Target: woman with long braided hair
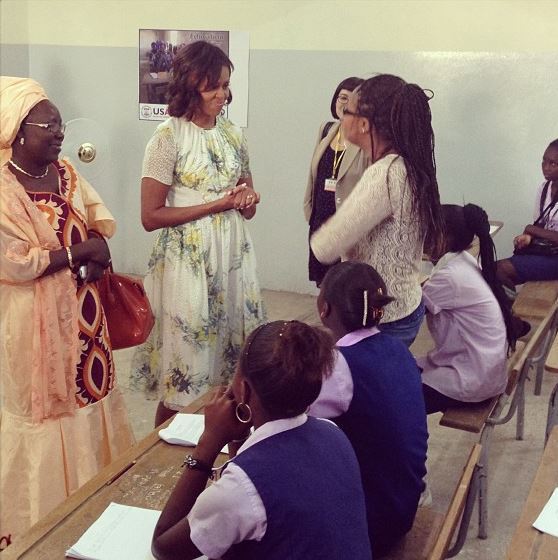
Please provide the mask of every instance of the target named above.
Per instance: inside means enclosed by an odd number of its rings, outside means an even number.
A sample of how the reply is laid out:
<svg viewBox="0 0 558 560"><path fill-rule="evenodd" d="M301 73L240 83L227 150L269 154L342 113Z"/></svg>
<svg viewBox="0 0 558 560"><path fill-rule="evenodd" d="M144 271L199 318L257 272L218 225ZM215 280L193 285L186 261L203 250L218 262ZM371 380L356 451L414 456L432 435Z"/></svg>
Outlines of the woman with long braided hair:
<svg viewBox="0 0 558 560"><path fill-rule="evenodd" d="M480 206L469 204L464 206L442 205L445 227L444 245L442 251L434 256L435 267L430 278L423 287L423 296L427 311L427 322L436 346L427 355L417 360L422 370L423 390L427 413L442 411L448 407L470 402L479 402L497 395L503 391L507 383L506 360L509 348L514 349L517 336L522 334L519 330L529 326L512 315L511 305L496 274L495 248L490 233L490 227L487 214ZM479 241L479 266L476 259L467 251L476 235Z"/></svg>
<svg viewBox="0 0 558 560"><path fill-rule="evenodd" d="M424 314L419 276L420 265L425 243L427 251L440 245L443 229L434 156L434 135L431 124L430 97L420 86L408 83L396 76L384 74L367 79L351 96L343 112L342 127L346 139L362 148L371 157L372 165L367 168L358 184L334 216L312 236L311 245L315 255L321 262L330 263L339 258L363 261L374 267L385 281L388 291L395 299L387 307L379 329L397 337L410 346L419 330Z"/></svg>

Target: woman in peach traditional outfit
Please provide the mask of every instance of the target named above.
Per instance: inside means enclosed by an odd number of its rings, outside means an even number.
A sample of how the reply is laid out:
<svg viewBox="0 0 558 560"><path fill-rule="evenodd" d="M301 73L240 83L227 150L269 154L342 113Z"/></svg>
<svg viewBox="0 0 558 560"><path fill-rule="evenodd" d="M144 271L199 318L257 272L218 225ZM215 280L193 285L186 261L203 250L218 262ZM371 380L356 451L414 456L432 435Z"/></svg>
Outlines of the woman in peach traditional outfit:
<svg viewBox="0 0 558 560"><path fill-rule="evenodd" d="M58 112L38 83L30 79L0 77L0 304L2 311L0 324L1 436L0 463L0 551L114 459L134 442L123 398L115 383L111 346L95 282L110 262L110 254L103 238L112 236L115 229L114 219L96 192L66 160L58 160L64 129ZM75 274L81 265L87 265L87 277L83 280Z"/></svg>

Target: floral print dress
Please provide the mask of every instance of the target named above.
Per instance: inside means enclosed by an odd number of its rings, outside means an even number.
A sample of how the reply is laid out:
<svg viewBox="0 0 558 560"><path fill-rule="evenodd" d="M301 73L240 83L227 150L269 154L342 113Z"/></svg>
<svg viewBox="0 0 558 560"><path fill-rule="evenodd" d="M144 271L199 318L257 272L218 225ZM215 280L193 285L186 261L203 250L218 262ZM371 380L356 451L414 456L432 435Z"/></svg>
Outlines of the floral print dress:
<svg viewBox="0 0 558 560"><path fill-rule="evenodd" d="M135 351L131 376L136 383L144 383L149 392L157 389L160 398L168 408L178 410L215 385L227 383L234 372L240 349L246 336L265 319L257 276L254 249L245 220L238 210L229 210L177 226L164 228L159 231L149 262L145 285L155 316L155 324L149 339ZM181 118L171 117L157 128L146 149L142 175L171 186L167 195L167 206L182 207L207 203L220 198L242 178L250 175L247 146L240 129L224 118L218 117L215 128L207 130Z"/></svg>

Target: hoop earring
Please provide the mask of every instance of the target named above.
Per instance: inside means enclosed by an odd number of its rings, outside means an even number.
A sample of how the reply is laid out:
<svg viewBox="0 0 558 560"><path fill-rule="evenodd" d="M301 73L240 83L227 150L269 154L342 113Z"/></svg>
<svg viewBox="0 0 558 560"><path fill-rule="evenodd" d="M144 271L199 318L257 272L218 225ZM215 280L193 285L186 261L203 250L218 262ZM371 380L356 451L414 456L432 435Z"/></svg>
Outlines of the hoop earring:
<svg viewBox="0 0 558 560"><path fill-rule="evenodd" d="M21 145L24 145L25 141L25 140L22 136L19 141L20 146Z"/></svg>
<svg viewBox="0 0 558 560"><path fill-rule="evenodd" d="M236 405L235 414L238 421L244 424L247 424L251 422L252 418L252 413L251 409L248 404L244 403L239 403ZM243 410L242 407L245 407L245 410L247 410L248 417L244 419L242 418L241 411Z"/></svg>

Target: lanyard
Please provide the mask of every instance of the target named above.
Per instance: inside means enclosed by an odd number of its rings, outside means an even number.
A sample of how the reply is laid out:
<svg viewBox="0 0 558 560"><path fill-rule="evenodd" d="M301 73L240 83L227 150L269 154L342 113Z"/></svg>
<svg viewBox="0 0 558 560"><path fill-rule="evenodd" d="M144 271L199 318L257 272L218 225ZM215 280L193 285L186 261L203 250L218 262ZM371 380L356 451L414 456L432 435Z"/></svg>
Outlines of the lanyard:
<svg viewBox="0 0 558 560"><path fill-rule="evenodd" d="M551 181L548 181L543 189L541 196L541 212L538 218L535 220L534 225L546 228L550 219L550 215L558 201L558 198L551 197L551 202L543 210L543 205L545 200L546 200L548 189L552 187Z"/></svg>
<svg viewBox="0 0 558 560"><path fill-rule="evenodd" d="M336 145L334 154L334 158L332 172L332 179L335 179L336 177L337 170L340 164L346 150L345 146L341 152L339 152L341 130L339 130L336 139Z"/></svg>

